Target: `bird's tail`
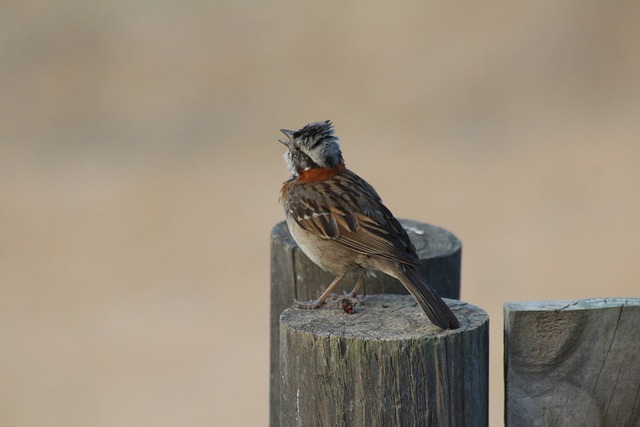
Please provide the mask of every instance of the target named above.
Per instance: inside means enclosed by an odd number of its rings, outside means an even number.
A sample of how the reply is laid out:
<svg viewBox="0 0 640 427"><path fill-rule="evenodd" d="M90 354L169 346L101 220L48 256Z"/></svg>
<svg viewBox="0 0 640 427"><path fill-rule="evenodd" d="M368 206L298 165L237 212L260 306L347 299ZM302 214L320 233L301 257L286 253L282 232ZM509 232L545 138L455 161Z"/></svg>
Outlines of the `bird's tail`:
<svg viewBox="0 0 640 427"><path fill-rule="evenodd" d="M403 266L397 277L416 300L430 320L437 326L443 329L457 329L460 325L458 320L447 305L436 293L419 273L416 269L411 266Z"/></svg>

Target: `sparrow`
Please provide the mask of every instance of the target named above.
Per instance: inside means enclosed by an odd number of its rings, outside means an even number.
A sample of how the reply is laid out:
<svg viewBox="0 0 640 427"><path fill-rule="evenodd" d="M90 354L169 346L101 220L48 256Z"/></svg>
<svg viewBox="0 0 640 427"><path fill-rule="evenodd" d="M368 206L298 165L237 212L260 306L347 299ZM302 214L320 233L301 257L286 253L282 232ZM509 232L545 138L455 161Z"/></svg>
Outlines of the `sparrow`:
<svg viewBox="0 0 640 427"><path fill-rule="evenodd" d="M296 131L281 129L286 138L278 140L288 148L283 157L292 176L281 187L279 200L283 207L289 232L303 252L316 264L324 270L336 275L335 279L317 300L300 304L305 308L319 308L346 274L359 273L355 287L349 296L355 297L365 275L373 275L378 271L398 279L415 299L432 323L443 329L455 329L459 327L459 321L447 305L436 293L418 272L419 259L406 231L386 206L372 186L345 166L338 139L334 132L333 124L329 120L311 123Z"/></svg>

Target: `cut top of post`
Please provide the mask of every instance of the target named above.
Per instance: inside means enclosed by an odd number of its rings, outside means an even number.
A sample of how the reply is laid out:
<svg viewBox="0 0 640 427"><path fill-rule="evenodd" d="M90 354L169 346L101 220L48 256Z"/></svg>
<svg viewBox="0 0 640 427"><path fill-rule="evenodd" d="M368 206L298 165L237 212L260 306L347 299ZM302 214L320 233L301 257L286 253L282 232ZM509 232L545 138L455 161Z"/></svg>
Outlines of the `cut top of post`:
<svg viewBox="0 0 640 427"><path fill-rule="evenodd" d="M593 309L608 308L624 306L635 306L640 305L640 298L589 298L591 299L571 300L533 301L509 302L505 303L505 312L518 311L547 311L551 310L562 311L567 311Z"/></svg>
<svg viewBox="0 0 640 427"><path fill-rule="evenodd" d="M348 314L339 307L325 307L315 310L289 309L284 311L281 318L281 322L298 331L311 334L319 337L328 336L338 336L353 339L380 340L404 340L418 338L423 338L428 335L441 336L449 335L464 330L474 330L487 321L488 316L483 310L470 304L454 300L447 300L452 310L461 321L461 330L443 330L431 323L422 310L411 296L378 294L365 297L360 304L356 305L354 314Z"/></svg>

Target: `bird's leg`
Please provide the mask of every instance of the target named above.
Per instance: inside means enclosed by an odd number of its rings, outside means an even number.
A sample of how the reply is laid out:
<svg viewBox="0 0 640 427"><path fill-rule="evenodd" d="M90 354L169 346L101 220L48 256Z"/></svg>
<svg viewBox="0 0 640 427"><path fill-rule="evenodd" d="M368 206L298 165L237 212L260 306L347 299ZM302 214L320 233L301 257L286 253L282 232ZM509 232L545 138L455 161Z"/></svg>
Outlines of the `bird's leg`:
<svg viewBox="0 0 640 427"><path fill-rule="evenodd" d="M352 291L348 294L346 294L344 298L351 299L356 299L357 294L360 288L363 283L365 272L362 272L359 277Z"/></svg>
<svg viewBox="0 0 640 427"><path fill-rule="evenodd" d="M306 302L300 302L296 301L297 307L302 308L312 309L319 308L323 304L325 300L339 283L346 275L346 273L341 273L343 274L338 275L329 286L321 295L318 299L314 301L314 300Z"/></svg>

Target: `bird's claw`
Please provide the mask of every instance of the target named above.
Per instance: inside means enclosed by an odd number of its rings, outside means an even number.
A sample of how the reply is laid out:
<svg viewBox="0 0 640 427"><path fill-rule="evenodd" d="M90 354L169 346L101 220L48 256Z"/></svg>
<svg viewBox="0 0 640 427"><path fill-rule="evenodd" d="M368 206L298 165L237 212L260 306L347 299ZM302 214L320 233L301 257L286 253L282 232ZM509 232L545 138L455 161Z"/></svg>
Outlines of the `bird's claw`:
<svg viewBox="0 0 640 427"><path fill-rule="evenodd" d="M322 303L321 303L316 300L304 301L300 301L294 300L294 302L298 308L303 309L316 309L322 306L324 304Z"/></svg>

